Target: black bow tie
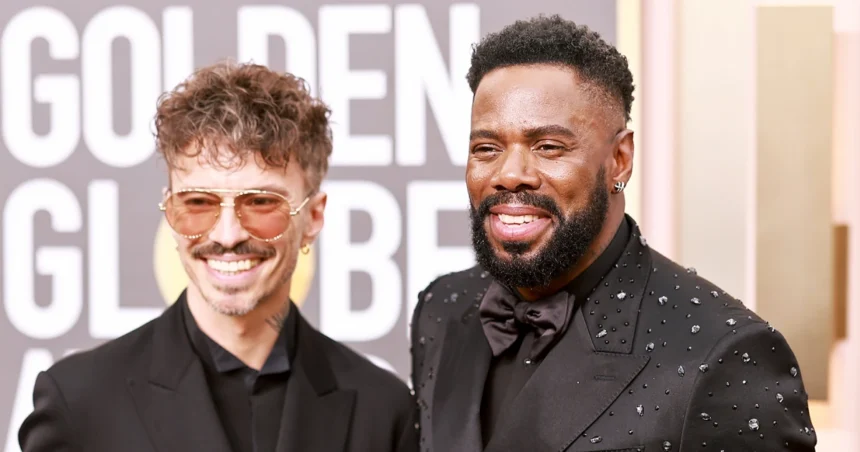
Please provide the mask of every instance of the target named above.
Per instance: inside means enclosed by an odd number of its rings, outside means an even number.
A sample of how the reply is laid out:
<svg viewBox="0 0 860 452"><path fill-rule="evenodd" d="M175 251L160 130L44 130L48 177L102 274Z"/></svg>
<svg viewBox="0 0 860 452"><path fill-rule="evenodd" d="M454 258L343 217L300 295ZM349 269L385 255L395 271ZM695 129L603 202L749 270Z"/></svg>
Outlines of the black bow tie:
<svg viewBox="0 0 860 452"><path fill-rule="evenodd" d="M564 332L571 316L574 297L563 290L547 298L533 302L523 301L504 286L494 281L488 289L479 309L482 326L494 356L499 356L518 339L521 326L526 325L537 333L530 356L532 360L540 359L547 350Z"/></svg>

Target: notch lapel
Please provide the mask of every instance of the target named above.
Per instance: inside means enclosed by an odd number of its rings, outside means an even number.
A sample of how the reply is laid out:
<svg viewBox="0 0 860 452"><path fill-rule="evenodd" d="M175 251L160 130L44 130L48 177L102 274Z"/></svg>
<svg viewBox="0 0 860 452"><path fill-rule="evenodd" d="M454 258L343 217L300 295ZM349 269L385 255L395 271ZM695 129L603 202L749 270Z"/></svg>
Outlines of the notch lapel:
<svg viewBox="0 0 860 452"><path fill-rule="evenodd" d="M433 418L433 444L436 451L481 451L483 447L480 418L481 403L485 381L492 357L492 352L483 331L479 316L474 306L461 319L452 317L447 325L433 396L432 414Z"/></svg>
<svg viewBox="0 0 860 452"><path fill-rule="evenodd" d="M286 391L276 452L286 452L299 451L316 452L341 451L347 450L347 440L350 430L356 395L355 390L346 390L338 388L334 373L327 359L327 351L330 347L322 338L320 333L313 329L300 314L294 304L292 315L297 315L297 339L295 357Z"/></svg>
<svg viewBox="0 0 860 452"><path fill-rule="evenodd" d="M180 452L192 450L204 450L208 452L232 452L210 395L202 365L192 349L184 327L181 304L186 302L184 291L177 301L155 322L152 340L152 356L148 378L144 379L130 377L126 382L144 425L156 449L160 452Z"/></svg>
<svg viewBox="0 0 860 452"><path fill-rule="evenodd" d="M550 452L563 451L595 421L624 390L646 365L650 357L625 354L596 352L591 347L591 343L581 311L577 309L572 328L547 356L514 400L500 422L486 452L498 452L516 450L527 450L537 452Z"/></svg>

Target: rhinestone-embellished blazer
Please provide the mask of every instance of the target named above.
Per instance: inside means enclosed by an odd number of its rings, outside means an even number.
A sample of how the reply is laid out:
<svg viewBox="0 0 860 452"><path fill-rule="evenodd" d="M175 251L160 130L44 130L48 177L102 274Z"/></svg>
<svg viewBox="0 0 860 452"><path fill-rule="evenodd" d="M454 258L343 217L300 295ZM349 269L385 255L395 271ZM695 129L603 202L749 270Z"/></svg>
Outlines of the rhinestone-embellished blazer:
<svg viewBox="0 0 860 452"><path fill-rule="evenodd" d="M690 269L684 269L649 247L630 217L632 228L623 256L586 299L578 301L570 328L541 363L497 423L486 452L635 451L814 451L817 438L809 417L807 398L797 360L783 336L740 302ZM421 292L412 322L412 380L420 411L421 451L469 452L482 450L480 411L483 388L492 357L477 310L491 279L479 266L440 277Z"/></svg>

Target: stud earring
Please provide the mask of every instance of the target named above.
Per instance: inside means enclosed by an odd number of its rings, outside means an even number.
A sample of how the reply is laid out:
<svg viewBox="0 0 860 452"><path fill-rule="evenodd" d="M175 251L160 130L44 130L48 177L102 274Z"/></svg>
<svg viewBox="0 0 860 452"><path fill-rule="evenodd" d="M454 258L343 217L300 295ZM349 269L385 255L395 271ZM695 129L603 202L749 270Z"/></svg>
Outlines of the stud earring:
<svg viewBox="0 0 860 452"><path fill-rule="evenodd" d="M301 247L301 253L307 255L310 251L310 246L307 244L306 244Z"/></svg>
<svg viewBox="0 0 860 452"><path fill-rule="evenodd" d="M624 190L626 186L625 182L621 181L617 181L614 185L614 192L616 193L620 193Z"/></svg>

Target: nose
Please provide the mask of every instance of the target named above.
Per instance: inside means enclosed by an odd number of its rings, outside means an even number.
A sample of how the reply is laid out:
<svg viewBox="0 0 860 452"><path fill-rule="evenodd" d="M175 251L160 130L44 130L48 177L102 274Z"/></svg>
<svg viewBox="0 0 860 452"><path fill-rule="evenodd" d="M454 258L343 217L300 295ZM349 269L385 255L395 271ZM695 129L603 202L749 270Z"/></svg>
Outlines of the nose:
<svg viewBox="0 0 860 452"><path fill-rule="evenodd" d="M514 146L503 152L497 161L498 169L494 175L492 181L494 188L499 191L512 191L535 190L539 188L540 184L540 178L532 163L532 157L531 152L526 146Z"/></svg>
<svg viewBox="0 0 860 452"><path fill-rule="evenodd" d="M239 244L251 238L241 225L239 220L231 203L224 203L217 222L208 235L210 240L219 244L225 248L230 249Z"/></svg>

